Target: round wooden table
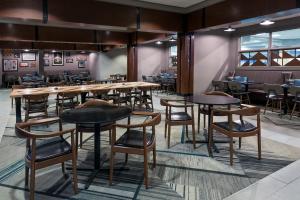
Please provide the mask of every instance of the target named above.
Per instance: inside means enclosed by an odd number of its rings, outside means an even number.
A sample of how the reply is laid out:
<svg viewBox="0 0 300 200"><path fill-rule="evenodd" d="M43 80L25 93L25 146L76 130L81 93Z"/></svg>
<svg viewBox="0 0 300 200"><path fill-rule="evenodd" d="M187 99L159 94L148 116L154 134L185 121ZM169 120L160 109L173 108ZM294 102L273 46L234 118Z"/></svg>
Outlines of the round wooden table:
<svg viewBox="0 0 300 200"><path fill-rule="evenodd" d="M187 97L186 100L195 104L198 104L198 112L200 111L200 107L201 105L205 105L208 106L208 129L208 133L210 129L210 125L211 121L210 119L211 117L211 113L213 106L223 106L238 105L240 104L240 100L236 98L224 96L214 95L208 95L203 94L199 95L196 95ZM207 137L205 141L197 141L197 143L208 143L208 139ZM224 141L218 142L220 141L214 141L214 143L224 143ZM199 112L198 115L198 119L199 121L200 114Z"/></svg>

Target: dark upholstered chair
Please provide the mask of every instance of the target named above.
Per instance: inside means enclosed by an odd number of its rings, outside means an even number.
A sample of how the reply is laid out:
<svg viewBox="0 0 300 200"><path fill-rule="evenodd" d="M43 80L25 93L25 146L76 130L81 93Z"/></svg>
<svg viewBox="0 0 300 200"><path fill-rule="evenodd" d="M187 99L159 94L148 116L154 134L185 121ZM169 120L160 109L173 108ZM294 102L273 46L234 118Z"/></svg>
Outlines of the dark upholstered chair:
<svg viewBox="0 0 300 200"><path fill-rule="evenodd" d="M261 159L261 137L260 114L260 108L254 106L246 105L242 105L240 109L224 110L217 110L213 109L211 117L211 127L209 135L209 149L210 153L213 141L213 132L214 130L227 136L230 138L230 165L233 165L233 138L236 137L240 138L239 143L239 147L241 147L241 137L257 136L258 150L258 159ZM220 122L214 122L214 113L218 113L224 116L228 116L228 121ZM243 120L243 116L256 116L257 125L254 125L244 120ZM240 122L238 123L232 119L234 115L240 116Z"/></svg>
<svg viewBox="0 0 300 200"><path fill-rule="evenodd" d="M29 119L36 118L47 118L48 116L48 110L47 112L48 106L48 100L49 94L43 94L39 95L24 95L23 97L25 101L25 107L24 105L25 115L25 121L28 121ZM33 114L35 115L32 115Z"/></svg>
<svg viewBox="0 0 300 200"><path fill-rule="evenodd" d="M115 102L118 106L124 105L122 104L129 105L131 109L132 107L132 89L130 88L118 88L120 89L116 89L116 94L117 94Z"/></svg>
<svg viewBox="0 0 300 200"><path fill-rule="evenodd" d="M293 102L294 102L293 108L291 113L290 116L290 118L291 120L296 110L298 104L299 106L300 104L300 86L296 87L294 87L290 88L289 92L294 96Z"/></svg>
<svg viewBox="0 0 300 200"><path fill-rule="evenodd" d="M77 124L76 125L76 144L78 147L78 141L79 143L79 147L82 148L83 140L83 133L94 133L95 131L95 125L93 124L85 124L81 123ZM93 107L105 104L109 104L108 102L101 100L97 100L93 99L95 100L90 100L76 107L75 109L78 108L89 107ZM109 142L111 145L111 134L113 126L114 123L108 123L104 124L101 124L100 131L101 129L101 132L105 131L109 131Z"/></svg>
<svg viewBox="0 0 300 200"><path fill-rule="evenodd" d="M124 153L126 154L125 160L126 164L128 159L128 154L136 154L144 156L144 183L147 190L148 186L148 153L153 151L153 166L156 167L156 143L155 130L155 126L159 124L161 120L161 113L141 112L134 112L131 114L135 115L147 117L151 117L152 118L147 120L140 124L131 124L129 119L128 125L124 124L116 124L113 129L111 151L110 166L110 170L109 183L112 184L113 172L114 160L115 152ZM117 141L116 139L116 128L122 128L127 130ZM152 127L151 133L145 129L148 127Z"/></svg>
<svg viewBox="0 0 300 200"><path fill-rule="evenodd" d="M161 105L166 107L165 132L165 139L168 135L168 148L170 148L170 144L171 126L180 126L184 125L186 128L186 137L188 137L188 125L191 125L192 127L193 143L193 147L196 148L195 143L195 128L194 115L194 111L193 104L189 104L184 100L173 100L161 99L160 102ZM178 111L174 112L174 109L181 109L181 111ZM188 113L188 109L190 109L191 114Z"/></svg>
<svg viewBox="0 0 300 200"><path fill-rule="evenodd" d="M142 106L145 106L145 110L149 111L153 111L154 110L153 105L152 92L152 88L150 87L144 87L140 88L137 89L139 89L139 93L138 94L134 96L134 100L133 109L135 110L137 106L138 110L142 108Z"/></svg>
<svg viewBox="0 0 300 200"><path fill-rule="evenodd" d="M69 109L74 109L79 103L78 96L81 94L78 92L65 92L63 93L59 93L57 94L56 103L56 111L57 115L58 115L64 111L62 110Z"/></svg>
<svg viewBox="0 0 300 200"><path fill-rule="evenodd" d="M206 116L210 115L209 114L208 107L206 106L202 106L202 108L199 104L198 109L198 133L200 133L200 116L202 113L204 117L203 118L203 126L205 129L206 125ZM210 95L223 96L232 97L232 96L224 92L218 91L211 91L213 92L208 92L204 94L206 95ZM216 116L218 116L220 115L216 115L218 114L216 113L215 112ZM229 107L230 109L230 106Z"/></svg>
<svg viewBox="0 0 300 200"><path fill-rule="evenodd" d="M233 81L229 81L228 83L228 87L230 91L230 92L232 95L233 96L240 99L241 103L245 103L250 104L250 98L249 96L250 92L246 91L245 92L245 88L244 86L241 82Z"/></svg>
<svg viewBox="0 0 300 200"><path fill-rule="evenodd" d="M30 200L34 200L35 180L35 176L36 170L50 166L58 164L62 164L62 170L65 174L64 163L65 161L72 160L73 186L74 191L76 194L78 190L77 183L77 174L76 163L77 161L75 147L74 129L62 130L62 126L58 117L53 118L49 118L37 120L32 120L28 122L22 123L17 123L15 127L15 131L17 136L23 138L27 140L25 160L25 186L28 187L29 171L30 168ZM59 121L59 127L60 127L58 132L46 132L42 134L40 133L38 134L31 131L30 130L32 126L49 124L50 123L54 123ZM71 135L71 144L62 137L67 134Z"/></svg>
<svg viewBox="0 0 300 200"><path fill-rule="evenodd" d="M279 109L280 113L282 113L282 109L283 95L283 90L281 86L282 85L276 84L264 84L264 92L266 93L266 97L267 101L265 106L264 115L266 112L267 108L271 103L272 113L275 107L278 107L278 103L279 105Z"/></svg>

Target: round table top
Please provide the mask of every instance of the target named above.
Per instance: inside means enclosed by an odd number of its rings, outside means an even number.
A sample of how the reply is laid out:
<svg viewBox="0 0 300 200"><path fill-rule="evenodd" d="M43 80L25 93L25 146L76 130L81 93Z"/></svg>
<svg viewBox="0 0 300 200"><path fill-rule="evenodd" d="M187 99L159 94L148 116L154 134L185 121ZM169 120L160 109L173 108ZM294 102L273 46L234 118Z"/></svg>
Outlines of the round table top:
<svg viewBox="0 0 300 200"><path fill-rule="evenodd" d="M112 105L99 105L97 106L89 107L73 109L64 111L60 116L63 122L72 123L85 123L98 124L112 122L122 119L123 119L129 116L131 112L131 108L122 106L120 107Z"/></svg>
<svg viewBox="0 0 300 200"><path fill-rule="evenodd" d="M240 102L240 100L239 99L225 96L213 95L206 95L202 94L200 95L196 95L188 97L187 96L187 101L189 101L193 103L207 105L226 105L239 104Z"/></svg>

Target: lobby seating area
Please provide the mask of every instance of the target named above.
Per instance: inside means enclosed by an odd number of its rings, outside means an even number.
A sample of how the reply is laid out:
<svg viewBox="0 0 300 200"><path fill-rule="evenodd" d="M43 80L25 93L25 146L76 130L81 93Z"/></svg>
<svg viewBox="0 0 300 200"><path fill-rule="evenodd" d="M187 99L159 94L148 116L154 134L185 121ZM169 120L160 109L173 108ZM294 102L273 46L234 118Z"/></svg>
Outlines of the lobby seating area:
<svg viewBox="0 0 300 200"><path fill-rule="evenodd" d="M151 0L54 0L48 1L18 0L0 1L0 196L0 200L92 200L96 199L119 200L123 199L158 200L231 200L236 199L257 200L262 199L279 200L290 200L299 199L300 117L300 9L298 0L255 0L249 1L227 0L187 0L173 1Z"/></svg>

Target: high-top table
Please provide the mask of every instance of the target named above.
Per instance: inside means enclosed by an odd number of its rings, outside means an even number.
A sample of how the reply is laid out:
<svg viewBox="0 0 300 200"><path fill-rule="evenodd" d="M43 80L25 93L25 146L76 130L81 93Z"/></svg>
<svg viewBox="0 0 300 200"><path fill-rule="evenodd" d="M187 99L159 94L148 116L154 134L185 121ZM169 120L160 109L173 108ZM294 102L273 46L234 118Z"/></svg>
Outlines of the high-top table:
<svg viewBox="0 0 300 200"><path fill-rule="evenodd" d="M16 107L15 105L16 113L16 122L20 122L22 121L21 114L21 98L25 95L30 95L51 94L55 94L63 92L64 93L73 92L77 92L81 93L81 101L83 104L86 100L86 94L91 91L94 90L107 90L107 89L111 90L125 88L136 88L151 87L155 88L156 87L160 87L160 85L158 84L146 82L126 82L122 83L98 84L85 85L73 86L61 86L53 87L33 88L19 89L15 89L11 92L10 97L15 99Z"/></svg>

